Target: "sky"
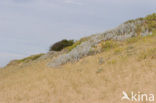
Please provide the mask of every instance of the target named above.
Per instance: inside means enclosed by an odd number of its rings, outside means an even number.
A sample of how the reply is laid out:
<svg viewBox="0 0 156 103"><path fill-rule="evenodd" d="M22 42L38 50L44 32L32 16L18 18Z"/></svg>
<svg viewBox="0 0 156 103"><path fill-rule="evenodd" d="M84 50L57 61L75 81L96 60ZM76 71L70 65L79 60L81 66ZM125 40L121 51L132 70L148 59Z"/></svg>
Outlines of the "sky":
<svg viewBox="0 0 156 103"><path fill-rule="evenodd" d="M113 28L126 21L130 19L134 19L138 17L143 17L149 14L156 12L156 0L0 0L0 67L5 66L10 60L19 59L26 57L33 54L44 53L48 52L50 46L54 43L60 40L65 39L73 39L77 40L82 37L97 33L104 32L105 30Z"/></svg>

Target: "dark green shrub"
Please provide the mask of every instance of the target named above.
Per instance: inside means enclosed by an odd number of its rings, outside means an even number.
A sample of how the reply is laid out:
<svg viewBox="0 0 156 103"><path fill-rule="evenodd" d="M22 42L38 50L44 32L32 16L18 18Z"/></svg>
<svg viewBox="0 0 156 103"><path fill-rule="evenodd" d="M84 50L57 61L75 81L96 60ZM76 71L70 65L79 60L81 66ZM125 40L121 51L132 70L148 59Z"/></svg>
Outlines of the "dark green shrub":
<svg viewBox="0 0 156 103"><path fill-rule="evenodd" d="M69 52L76 47L81 44L81 41L79 41L75 42L72 46L67 47L67 48Z"/></svg>
<svg viewBox="0 0 156 103"><path fill-rule="evenodd" d="M49 51L60 51L66 47L71 46L74 44L74 40L69 40L63 39L65 40L62 40L58 42L57 42L51 46Z"/></svg>

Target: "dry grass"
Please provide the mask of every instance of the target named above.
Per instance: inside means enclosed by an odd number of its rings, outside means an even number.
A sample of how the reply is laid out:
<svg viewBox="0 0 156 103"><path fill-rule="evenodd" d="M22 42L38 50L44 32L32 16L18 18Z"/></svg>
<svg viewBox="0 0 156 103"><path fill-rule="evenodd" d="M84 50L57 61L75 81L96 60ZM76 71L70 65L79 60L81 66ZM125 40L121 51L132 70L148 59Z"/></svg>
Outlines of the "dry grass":
<svg viewBox="0 0 156 103"><path fill-rule="evenodd" d="M127 43L126 41L122 43L122 45L115 48L112 48L99 54L93 56L89 56L82 59L78 62L73 64L71 63L55 68L57 69L47 67L47 61L42 60L35 63L31 63L30 65L18 66L10 66L4 69L0 69L0 103L128 103L130 102L120 100L122 95L122 90L130 92L134 91L138 92L139 91L146 93L152 93L156 94L156 80L153 78L156 78L156 58L152 58L154 54L156 41L156 36L150 36L152 37L147 37L145 41L143 40L138 40L134 42ZM99 58L103 58L101 60L103 62L99 64ZM142 58L142 54L144 56L146 53L146 58Z"/></svg>

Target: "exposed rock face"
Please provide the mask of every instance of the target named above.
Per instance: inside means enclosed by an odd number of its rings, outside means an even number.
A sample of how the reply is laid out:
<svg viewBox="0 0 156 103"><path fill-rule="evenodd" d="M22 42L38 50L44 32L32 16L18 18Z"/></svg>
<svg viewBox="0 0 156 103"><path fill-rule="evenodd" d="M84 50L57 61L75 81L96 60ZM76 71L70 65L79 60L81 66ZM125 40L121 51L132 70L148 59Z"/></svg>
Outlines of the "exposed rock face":
<svg viewBox="0 0 156 103"><path fill-rule="evenodd" d="M138 35L137 30L138 30L138 26L141 27L140 34L140 35L144 36L149 34L151 33L148 29L143 26L141 26L145 24L145 20L139 19L137 20L136 20L132 22L127 22L118 26L117 28L107 31L106 32L94 35L88 40L82 43L76 47L71 51L69 53L63 54L59 56L55 59L51 61L48 65L48 66L53 67L58 66L64 64L68 62L71 62L76 61L85 56L89 55L94 52L97 52L95 51L94 51L92 47L98 44L99 42L109 40L111 39L116 40L124 40Z"/></svg>

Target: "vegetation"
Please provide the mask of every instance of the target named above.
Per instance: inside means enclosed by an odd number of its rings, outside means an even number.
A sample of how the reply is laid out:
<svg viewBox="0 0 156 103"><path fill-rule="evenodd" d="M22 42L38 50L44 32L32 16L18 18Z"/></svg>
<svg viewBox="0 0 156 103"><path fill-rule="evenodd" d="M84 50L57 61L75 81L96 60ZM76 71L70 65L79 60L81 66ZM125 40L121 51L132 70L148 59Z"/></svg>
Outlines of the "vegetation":
<svg viewBox="0 0 156 103"><path fill-rule="evenodd" d="M150 31L152 31L156 29L156 13L152 13L154 14L149 15L145 18L146 22L147 25Z"/></svg>
<svg viewBox="0 0 156 103"><path fill-rule="evenodd" d="M68 47L67 48L69 52L79 45L83 42L87 41L90 37L85 37L83 38L82 38L74 43L74 44Z"/></svg>
<svg viewBox="0 0 156 103"><path fill-rule="evenodd" d="M135 36L137 37L133 37L126 40L127 44L131 43L135 43L136 42L143 37L139 36Z"/></svg>
<svg viewBox="0 0 156 103"><path fill-rule="evenodd" d="M66 47L71 46L74 44L74 40L69 40L63 39L65 40L62 40L56 43L51 46L49 51L60 51Z"/></svg>
<svg viewBox="0 0 156 103"><path fill-rule="evenodd" d="M154 13L145 17L146 20L156 20L156 13Z"/></svg>
<svg viewBox="0 0 156 103"><path fill-rule="evenodd" d="M82 43L81 41L79 41L75 42L72 46L67 47L68 51L70 51Z"/></svg>
<svg viewBox="0 0 156 103"><path fill-rule="evenodd" d="M156 58L156 48L152 48L141 52L138 58L140 60L149 59L147 58L152 59Z"/></svg>
<svg viewBox="0 0 156 103"><path fill-rule="evenodd" d="M106 42L102 43L102 51L108 50L117 46L117 42L116 42L112 40L107 40L109 41L104 41Z"/></svg>
<svg viewBox="0 0 156 103"><path fill-rule="evenodd" d="M120 54L124 49L122 47L118 47L120 48L116 48L114 51L114 54Z"/></svg>
<svg viewBox="0 0 156 103"><path fill-rule="evenodd" d="M146 88L146 90L142 89L141 93L142 92L151 91L155 94L156 93L155 88L156 83L154 78L156 78L156 63L155 65L156 57L156 46L155 48L156 40L156 31L152 30L153 34L146 36L135 36L129 39L119 39L123 41L110 40L110 35L113 33L107 33L107 35L101 39L97 38L89 42L83 42L85 39L77 41L72 45L66 48L72 51L63 56L58 59L58 63L63 62L65 65L54 67L48 67L47 64L52 60L38 59L42 54L32 56L17 61L20 62L26 62L36 60L36 62L29 65L14 65L8 66L4 69L0 69L0 100L3 103L63 103L61 102L70 103L80 102L87 103L91 102L114 103L121 103L119 93L122 90L128 91L128 89L134 90L135 94L142 88ZM97 54L96 55L88 56L88 53L91 48L91 46L95 46L95 49L104 50ZM76 59L80 60L75 63L68 63L68 60L73 61ZM129 29L118 29L119 31L126 30L124 31L130 30L132 26L128 26ZM95 40L97 45L91 45ZM114 98L109 98L112 93ZM102 40L98 43L96 40ZM122 33L125 35L130 33ZM142 26L147 26L146 24ZM116 32L120 34L121 32Z"/></svg>
<svg viewBox="0 0 156 103"><path fill-rule="evenodd" d="M20 60L17 60L18 63L20 63L32 61L36 60L42 56L43 55L45 54L36 54L38 55L33 55Z"/></svg>
<svg viewBox="0 0 156 103"><path fill-rule="evenodd" d="M131 20L121 25L120 25L116 28L105 32L100 34L89 36L91 37L84 38L77 42L73 45L68 47L68 49L66 50L70 51L66 54L61 55L53 60L48 65L52 67L58 66L64 64L65 64L68 62L77 61L81 58L85 56L91 55L101 51L101 50L95 50L97 49L93 47L95 46L100 42L104 41L102 45L102 52L103 51L108 50L114 48L119 45L115 44L118 43L113 41L110 39L117 40L127 40L127 44L133 43L139 41L140 37L149 35L155 30L156 30L155 26L155 22L156 22L154 18L155 18L155 14L153 14L148 16L148 19L146 18L140 18L133 20ZM84 39L87 42L80 41ZM145 38L141 40L146 40L146 38ZM127 39L130 38L133 37L132 39ZM149 19L150 17L150 20L147 20ZM137 37L137 38L134 37L138 36ZM130 54L131 56L131 53Z"/></svg>
<svg viewBox="0 0 156 103"><path fill-rule="evenodd" d="M14 65L5 69L0 70L0 79L1 83L0 88L0 99L4 103L56 103L62 103L62 101L66 103L77 102L78 100L87 103L91 101L96 102L110 103L110 101L113 103L120 103L119 92L122 88L127 88L127 86L129 90L129 84L131 89L137 92L142 88L148 88L143 92L155 90L155 86L156 84L155 80L150 78L156 78L156 67L155 63L156 59L154 56L156 52L155 45L156 41L156 35L142 37L134 43L129 43L125 40L118 43L118 41L106 41L107 46L103 47L112 48L96 55L86 57L82 59L76 63L67 63L69 64L51 68L47 67L47 61L40 60L35 63L31 65L24 66L20 66ZM127 50L136 51L138 53L128 56L127 56ZM118 46L114 48L111 44L116 44L117 42ZM114 99L110 98L110 96L113 92ZM146 42L142 41L146 38ZM139 57L140 61L137 61ZM92 98L89 101L88 98ZM141 55L146 55L142 57ZM99 61L101 62L99 65Z"/></svg>
<svg viewBox="0 0 156 103"><path fill-rule="evenodd" d="M144 18L139 18L134 20L130 20L126 22L125 21L125 25L127 23L135 23L137 21L142 21L143 23L142 24L138 24L138 26L136 23L137 29L136 27L135 32L138 34L136 35L140 35L140 33L148 31L151 32L153 32L153 30L156 30L156 13L152 13L154 14L149 15Z"/></svg>

